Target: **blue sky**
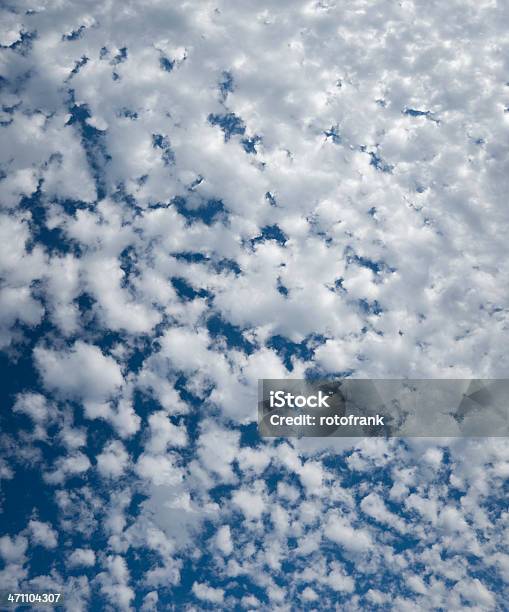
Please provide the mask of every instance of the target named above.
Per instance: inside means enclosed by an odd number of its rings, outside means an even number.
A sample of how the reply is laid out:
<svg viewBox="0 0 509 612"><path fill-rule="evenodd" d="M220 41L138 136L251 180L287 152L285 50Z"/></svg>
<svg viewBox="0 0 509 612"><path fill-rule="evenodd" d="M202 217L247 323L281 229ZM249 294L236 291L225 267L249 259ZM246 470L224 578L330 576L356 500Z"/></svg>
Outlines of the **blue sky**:
<svg viewBox="0 0 509 612"><path fill-rule="evenodd" d="M0 23L0 354L3 406L0 417L0 589L64 592L67 610L501 610L508 598L507 487L509 448L505 439L261 439L256 430L258 378L360 377L365 378L507 378L508 283L509 93L507 7L491 1L260 2L18 2L2 3Z"/></svg>

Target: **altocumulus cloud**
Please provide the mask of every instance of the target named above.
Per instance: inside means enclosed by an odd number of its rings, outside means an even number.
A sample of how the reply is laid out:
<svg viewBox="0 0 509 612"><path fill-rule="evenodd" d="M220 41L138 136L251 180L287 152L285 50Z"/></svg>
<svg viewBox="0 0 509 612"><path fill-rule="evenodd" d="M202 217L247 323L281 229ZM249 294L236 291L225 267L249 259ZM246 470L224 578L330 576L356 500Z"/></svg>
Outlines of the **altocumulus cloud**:
<svg viewBox="0 0 509 612"><path fill-rule="evenodd" d="M507 374L509 136L508 5L481 0L424 1L280 2L59 2L20 0L2 6L0 21L0 129L5 143L0 152L0 337L4 402L0 440L1 512L0 585L10 590L64 592L67 610L258 609L502 609L508 598L509 557L506 534L509 448L505 440L259 440L255 424L257 379L314 376L496 378Z"/></svg>

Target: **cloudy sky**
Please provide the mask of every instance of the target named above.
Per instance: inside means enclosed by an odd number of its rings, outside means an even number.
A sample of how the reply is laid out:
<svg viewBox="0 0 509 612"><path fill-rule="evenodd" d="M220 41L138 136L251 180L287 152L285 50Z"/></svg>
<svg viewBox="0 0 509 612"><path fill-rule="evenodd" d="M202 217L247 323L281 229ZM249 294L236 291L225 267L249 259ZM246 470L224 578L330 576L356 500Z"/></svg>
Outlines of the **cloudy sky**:
<svg viewBox="0 0 509 612"><path fill-rule="evenodd" d="M0 588L29 592L63 592L68 610L464 610L504 610L509 596L508 507L509 445L505 439L259 439L256 424L257 379L347 376L362 378L505 378L508 372L509 5L495 0L203 1L5 1L0 16L0 339L2 378L0 449Z"/></svg>

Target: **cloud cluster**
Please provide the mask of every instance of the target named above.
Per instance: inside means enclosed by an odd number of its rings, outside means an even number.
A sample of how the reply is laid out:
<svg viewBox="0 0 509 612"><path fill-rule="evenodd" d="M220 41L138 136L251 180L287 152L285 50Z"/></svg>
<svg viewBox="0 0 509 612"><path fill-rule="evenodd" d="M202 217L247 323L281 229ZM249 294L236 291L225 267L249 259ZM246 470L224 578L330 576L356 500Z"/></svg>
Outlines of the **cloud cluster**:
<svg viewBox="0 0 509 612"><path fill-rule="evenodd" d="M508 212L509 113L507 7L487 0L439 3L416 0L363 2L173 2L31 2L20 0L0 9L0 128L7 144L0 153L0 344L8 371L6 423L0 436L0 470L7 521L0 538L0 582L8 588L62 588L69 610L86 610L98 600L119 610L168 608L315 609L498 609L507 598L508 555L503 500L508 475L509 455L505 441L259 440L255 432L257 379L326 375L389 378L503 378L507 370ZM29 478L34 492L13 512L13 485Z"/></svg>

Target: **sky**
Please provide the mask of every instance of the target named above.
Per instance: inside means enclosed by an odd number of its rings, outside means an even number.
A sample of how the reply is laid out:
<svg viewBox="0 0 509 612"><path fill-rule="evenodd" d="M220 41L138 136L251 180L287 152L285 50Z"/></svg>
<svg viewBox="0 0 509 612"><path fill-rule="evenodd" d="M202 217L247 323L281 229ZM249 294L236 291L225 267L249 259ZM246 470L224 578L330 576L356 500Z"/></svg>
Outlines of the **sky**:
<svg viewBox="0 0 509 612"><path fill-rule="evenodd" d="M492 0L206 1L6 1L0 3L0 351L2 390L0 421L0 588L25 592L62 592L67 611L266 610L466 610L506 610L509 597L508 507L509 445L505 438L344 438L262 439L257 432L257 384L262 378L508 378L509 4Z"/></svg>

